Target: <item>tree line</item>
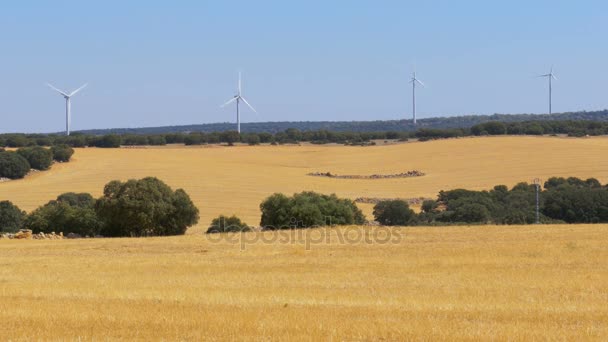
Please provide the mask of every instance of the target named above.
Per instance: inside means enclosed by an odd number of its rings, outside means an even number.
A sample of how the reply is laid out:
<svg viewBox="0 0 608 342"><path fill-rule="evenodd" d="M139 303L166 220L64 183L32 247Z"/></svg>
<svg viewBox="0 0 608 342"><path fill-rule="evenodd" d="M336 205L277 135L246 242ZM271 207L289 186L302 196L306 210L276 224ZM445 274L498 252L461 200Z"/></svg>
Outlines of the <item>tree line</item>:
<svg viewBox="0 0 608 342"><path fill-rule="evenodd" d="M20 209L9 201L0 201L0 231L11 233L23 228L31 229L35 233L65 232L82 236L129 237L184 235L188 227L197 223L199 219L199 212L186 192L182 189L174 190L157 178L150 177L139 180L130 180L125 182L113 181L104 186L103 195L97 199L87 193L65 193L28 214Z"/></svg>
<svg viewBox="0 0 608 342"><path fill-rule="evenodd" d="M387 131L414 132L420 128L439 129L468 128L481 123L493 121L508 122L547 121L608 121L608 110L589 112L585 111L539 115L535 114L509 114L475 115L426 118L419 119L416 126L411 120L404 119L400 120L350 121L319 121L283 122L254 122L241 124L242 132L249 133L269 133L274 134L293 128L303 131L319 131L323 130L335 132L382 132ZM175 126L117 129L101 129L81 131L79 132L90 135L99 135L116 134L125 135L132 134L155 135L172 133L202 132L207 133L229 131L234 129L234 123L219 123Z"/></svg>
<svg viewBox="0 0 608 342"><path fill-rule="evenodd" d="M477 191L458 189L440 192L435 200L425 200L419 213L411 209L406 201L398 200L382 201L375 205L373 212L374 221L387 226L437 226L471 224L521 225L537 223L537 190L539 202L538 217L541 223L608 223L608 185L604 185L594 178L583 180L575 177L565 178L553 177L542 185L520 183L509 189L506 185L498 185L488 191ZM8 201L0 202L0 231L13 232L24 227L32 229L34 233L48 233L59 230L86 236L126 237L182 235L199 220L199 212L186 192L180 189L174 190L158 179L151 177L127 182L113 181L105 186L102 197L95 199L89 194L65 193L28 214ZM279 193L271 195L260 204L261 218L260 225L264 230L301 229L338 225L361 225L367 222L365 216L352 200L311 192L303 192L289 196ZM220 215L212 221L206 233L240 232L251 231L251 227L235 216Z"/></svg>
<svg viewBox="0 0 608 342"><path fill-rule="evenodd" d="M521 225L536 223L537 189L539 196L539 223L608 223L608 186L593 178L585 180L573 177L567 178L555 177L549 179L542 185L519 183L510 189L504 185L499 185L488 191L476 191L461 189L440 192L436 200L428 200L423 203L421 212L417 214L402 200L382 202L374 207L374 216L377 221L385 225L417 225L476 224Z"/></svg>
<svg viewBox="0 0 608 342"><path fill-rule="evenodd" d="M14 151L10 151L0 148L0 178L17 179L23 178L32 169L43 171L48 170L54 162L68 162L74 153L74 149L66 145L55 145L50 148L45 148L40 146L22 147Z"/></svg>
<svg viewBox="0 0 608 342"><path fill-rule="evenodd" d="M608 135L608 122L579 120L575 121L567 121L548 120L544 121L506 122L495 121L487 122L467 128L453 128L443 129L421 128L415 131L408 132L392 130L372 132L336 131L325 130L307 131L291 128L275 133L239 133L235 131L212 132L208 133L202 132L155 134L128 134L88 135L76 133L71 136L31 134L0 134L0 147L10 147L43 146L64 145L72 147L84 147L117 148L123 146L160 146L170 144L201 145L206 144L218 144L222 143L230 145L240 143L252 145L267 144L295 144L303 142L318 144L334 143L358 146L373 145L375 140L400 140L417 139L421 141L472 136L495 135L566 135L574 137Z"/></svg>
<svg viewBox="0 0 608 342"><path fill-rule="evenodd" d="M392 200L382 201L375 205L373 212L374 221L386 226L426 226L465 225L522 225L537 223L537 189L539 197L538 218L540 223L546 224L581 223L608 223L608 185L603 185L594 178L583 180L575 177L565 178L553 177L542 185L519 183L510 189L504 185L499 185L488 191L477 191L458 189L439 192L437 199L424 201L420 212L416 213L405 200ZM304 192L290 196L278 193L269 197L259 205L262 215L260 225L264 230L289 229L302 229L336 225L363 225L367 219L353 201L339 198L335 195L324 195L311 192ZM235 216L220 216L213 221L207 232L212 233L248 231L252 229Z"/></svg>

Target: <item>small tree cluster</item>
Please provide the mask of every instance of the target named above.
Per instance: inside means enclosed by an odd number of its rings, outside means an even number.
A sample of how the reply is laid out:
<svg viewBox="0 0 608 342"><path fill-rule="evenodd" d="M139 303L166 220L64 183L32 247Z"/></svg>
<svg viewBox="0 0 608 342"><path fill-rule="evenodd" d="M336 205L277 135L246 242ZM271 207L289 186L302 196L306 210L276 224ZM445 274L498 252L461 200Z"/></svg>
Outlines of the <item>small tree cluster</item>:
<svg viewBox="0 0 608 342"><path fill-rule="evenodd" d="M199 218L199 212L185 191L181 189L174 191L168 186L157 178L149 177L139 180L130 180L126 182L114 181L105 186L103 196L97 201L96 206L97 213L104 223L104 235L113 237L120 236L160 236L181 235L185 233L188 227L197 223Z"/></svg>
<svg viewBox="0 0 608 342"><path fill-rule="evenodd" d="M236 232L248 232L252 229L245 223L241 221L238 217L234 216L229 217L224 215L220 215L220 216L212 220L211 224L206 232L209 234L215 233Z"/></svg>
<svg viewBox="0 0 608 342"><path fill-rule="evenodd" d="M340 199L335 194L329 195L325 195L312 192L303 192L289 197L282 194L274 194L261 203L260 208L262 212L261 226L267 229L307 228L331 225L347 225L362 224L366 221L363 214L353 201L346 199Z"/></svg>
<svg viewBox="0 0 608 342"><path fill-rule="evenodd" d="M0 232L5 233L12 233L16 232L23 227L26 217L26 213L9 201L0 201Z"/></svg>
<svg viewBox="0 0 608 342"><path fill-rule="evenodd" d="M74 153L74 149L71 147L67 145L63 144L64 145L55 145L51 147L51 151L53 156L53 159L58 162L69 162Z"/></svg>
<svg viewBox="0 0 608 342"><path fill-rule="evenodd" d="M19 154L15 152L9 151L0 152L0 178L19 179L25 177L31 168L29 162L23 157Z"/></svg>
<svg viewBox="0 0 608 342"><path fill-rule="evenodd" d="M53 162L53 154L50 149L38 146L32 147L25 147L17 149L17 153L27 160L31 168L38 170L48 170L51 166Z"/></svg>
<svg viewBox="0 0 608 342"><path fill-rule="evenodd" d="M45 205L40 207L27 216L26 226L35 233L47 233L63 231L78 234L84 236L95 236L100 234L102 229L102 223L95 210L95 200L90 194L82 193L78 194L74 193L67 193L61 195L55 200L49 202Z"/></svg>
<svg viewBox="0 0 608 342"><path fill-rule="evenodd" d="M410 208L408 203L402 200L392 200L388 201L383 201L374 206L373 214L376 221L383 225L390 226L405 226L414 224L416 220L416 213Z"/></svg>

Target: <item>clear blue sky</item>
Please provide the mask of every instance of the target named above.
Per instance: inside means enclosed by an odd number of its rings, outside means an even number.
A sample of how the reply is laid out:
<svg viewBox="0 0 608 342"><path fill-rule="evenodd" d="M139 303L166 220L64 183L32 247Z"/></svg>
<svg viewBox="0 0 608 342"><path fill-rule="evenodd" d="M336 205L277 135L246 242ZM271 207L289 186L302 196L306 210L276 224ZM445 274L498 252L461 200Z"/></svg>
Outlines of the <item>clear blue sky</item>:
<svg viewBox="0 0 608 342"><path fill-rule="evenodd" d="M88 81L90 86L73 99L73 129L155 126L234 121L234 108L222 109L218 107L235 93L237 70L244 72L244 94L260 113L243 112L243 121L359 120L396 119L411 115L411 88L407 82L414 63L427 88L419 91L419 117L501 113L543 113L547 111L547 83L533 76L547 72L553 63L559 79L554 88L554 112L608 108L608 3L604 1L351 1L218 1L4 1L0 7L0 132L50 132L63 130L64 100L45 86L48 81L62 88L73 89Z"/></svg>

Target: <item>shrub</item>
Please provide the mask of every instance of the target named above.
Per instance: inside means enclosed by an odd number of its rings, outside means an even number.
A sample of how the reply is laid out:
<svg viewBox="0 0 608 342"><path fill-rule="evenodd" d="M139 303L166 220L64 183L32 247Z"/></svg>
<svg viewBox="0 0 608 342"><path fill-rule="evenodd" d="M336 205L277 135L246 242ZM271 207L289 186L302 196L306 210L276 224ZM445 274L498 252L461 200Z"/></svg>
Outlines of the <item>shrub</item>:
<svg viewBox="0 0 608 342"><path fill-rule="evenodd" d="M208 234L212 233L235 232L247 232L252 231L247 224L241 221L238 217L234 216L229 217L222 215L212 220L211 224L207 231Z"/></svg>
<svg viewBox="0 0 608 342"><path fill-rule="evenodd" d="M192 133L184 137L184 144L188 146L195 145L200 145L204 143L205 142L202 135L199 133Z"/></svg>
<svg viewBox="0 0 608 342"><path fill-rule="evenodd" d="M240 134L236 131L226 131L221 133L220 132L219 140L220 138L220 142L224 142L230 144L228 145L232 145L235 143L240 141Z"/></svg>
<svg viewBox="0 0 608 342"><path fill-rule="evenodd" d="M385 226L404 226L412 224L415 221L416 215L412 209L410 209L408 203L402 200L392 200L388 201L383 201L374 206L373 214L376 221Z"/></svg>
<svg viewBox="0 0 608 342"><path fill-rule="evenodd" d="M56 199L37 209L27 216L26 226L35 233L43 232L44 233L57 232L72 233L79 234L83 236L94 236L99 235L102 227L102 223L95 212L95 200L90 194L82 193L78 194L74 193L67 193L61 195Z"/></svg>
<svg viewBox="0 0 608 342"><path fill-rule="evenodd" d="M421 208L424 213L431 213L435 212L438 207L438 205L437 201L433 200L425 200L423 203Z"/></svg>
<svg viewBox="0 0 608 342"><path fill-rule="evenodd" d="M121 146L122 140L120 136L119 135L109 134L110 135L105 135L101 137L97 137L91 138L88 144L93 147L104 148L118 148Z"/></svg>
<svg viewBox="0 0 608 342"><path fill-rule="evenodd" d="M3 152L0 152L0 177L8 178L13 179L19 179L24 177L29 171L31 167L28 161L24 157L14 152L7 151Z"/></svg>
<svg viewBox="0 0 608 342"><path fill-rule="evenodd" d="M13 233L19 231L23 226L26 217L26 213L8 201L0 201L0 232Z"/></svg>
<svg viewBox="0 0 608 342"><path fill-rule="evenodd" d="M26 159L30 165L31 168L38 170L46 170L50 168L52 164L53 160L53 156L52 151L48 149L43 147L35 146L37 147L26 147L18 149L17 153Z"/></svg>
<svg viewBox="0 0 608 342"><path fill-rule="evenodd" d="M53 156L53 159L58 162L69 162L71 158L74 153L74 149L67 145L56 145L51 147L51 151Z"/></svg>
<svg viewBox="0 0 608 342"><path fill-rule="evenodd" d="M329 195L324 195L311 192L304 192L288 197L282 194L274 194L261 203L260 207L262 214L261 225L267 229L309 228L314 227L332 225L342 225L361 224L365 223L365 218L361 211L352 200L338 198L335 194Z"/></svg>
<svg viewBox="0 0 608 342"><path fill-rule="evenodd" d="M103 196L97 201L96 210L99 216L104 223L103 235L112 237L127 236L159 236L182 235L186 232L187 228L197 223L199 218L199 212L185 191L180 189L175 191L157 178L150 177L139 180L130 180L126 182L112 181L105 186Z"/></svg>
<svg viewBox="0 0 608 342"><path fill-rule="evenodd" d="M246 138L246 142L250 145L252 146L255 145L259 145L261 142L260 137L256 134L249 134Z"/></svg>

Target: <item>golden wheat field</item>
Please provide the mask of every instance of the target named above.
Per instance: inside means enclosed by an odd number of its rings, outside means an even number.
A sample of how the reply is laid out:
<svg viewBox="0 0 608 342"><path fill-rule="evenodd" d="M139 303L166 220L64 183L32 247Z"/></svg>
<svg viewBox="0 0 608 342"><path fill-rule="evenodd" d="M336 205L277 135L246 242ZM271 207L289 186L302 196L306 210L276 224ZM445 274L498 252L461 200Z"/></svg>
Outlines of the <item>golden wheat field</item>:
<svg viewBox="0 0 608 342"><path fill-rule="evenodd" d="M77 149L71 163L54 165L50 171L38 173L23 180L0 183L0 200L8 198L25 210L30 211L65 192L87 192L100 196L104 186L108 181L156 176L175 188L184 188L201 211L201 224L191 232L199 232L215 217L221 214L236 214L251 225L258 225L260 216L259 205L264 198L276 192L290 194L306 190L333 193L352 199L360 197L392 198L435 197L439 191L457 188L478 189L489 189L498 184L513 185L522 181L532 182L535 177L566 176L595 177L604 182L608 182L608 138L575 139L554 137L498 137L494 138L470 138L369 147L321 146L305 145L301 146L171 147L136 149ZM423 177L371 180L333 179L307 176L307 173L320 171L348 175L393 174L417 169L427 174ZM367 215L371 216L371 205L360 204Z"/></svg>
<svg viewBox="0 0 608 342"><path fill-rule="evenodd" d="M373 228L354 227L303 232L305 236L286 236L276 239L275 232L247 233L244 241L211 241L202 235L168 238L43 241L0 241L0 340L77 340L81 341L132 340L198 341L215 340L394 341L413 340L607 340L608 329L608 225L418 228L392 229L365 243L365 238L374 235ZM390 231L391 244L383 242Z"/></svg>
<svg viewBox="0 0 608 342"><path fill-rule="evenodd" d="M0 240L0 340L58 340L62 341L149 340L286 340L383 341L420 340L608 340L608 225L489 226L414 228L348 227L289 232L261 232L207 236L201 233L212 218L220 214L237 214L254 226L259 220L258 203L274 192L291 193L312 190L353 198L362 197L393 198L434 197L439 190L456 188L487 189L497 184L511 185L538 177L561 176L595 177L604 183L608 181L608 138L573 139L553 137L503 137L499 138L471 138L370 147L310 146L169 147L136 149L77 149L73 161L17 181L0 183L0 200L8 199L29 211L66 191L89 192L98 197L108 180L157 176L175 188L185 188L201 211L201 223L186 236L165 238L34 241ZM393 174L411 170L426 172L425 177L371 180L332 179L306 176L308 172L324 171L340 174ZM362 206L370 216L371 205Z"/></svg>

